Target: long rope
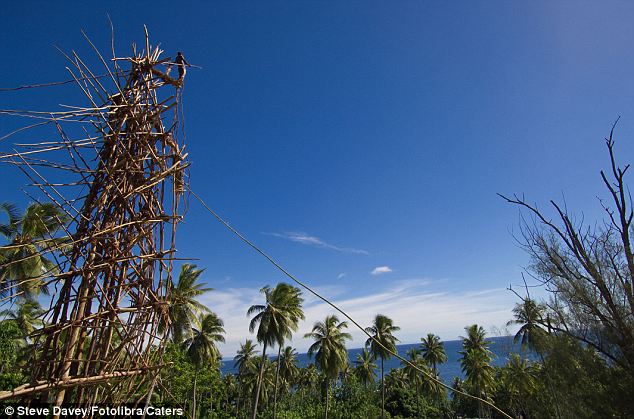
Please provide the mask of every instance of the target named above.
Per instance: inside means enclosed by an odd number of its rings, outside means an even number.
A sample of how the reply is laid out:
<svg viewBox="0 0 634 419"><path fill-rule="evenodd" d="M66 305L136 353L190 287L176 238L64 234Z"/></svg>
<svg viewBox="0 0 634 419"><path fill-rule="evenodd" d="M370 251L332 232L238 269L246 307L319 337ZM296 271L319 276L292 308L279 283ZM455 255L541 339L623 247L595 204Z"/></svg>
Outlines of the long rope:
<svg viewBox="0 0 634 419"><path fill-rule="evenodd" d="M22 85L15 87L4 87L0 88L0 91L17 91L25 89L38 88L45 87L58 86L67 84L74 83L78 80L79 81L88 80L92 80L107 77L110 75L108 74L96 75L98 76L86 77L78 78L77 80L73 79L55 82L44 83L28 85ZM117 72L118 75L121 72Z"/></svg>
<svg viewBox="0 0 634 419"><path fill-rule="evenodd" d="M233 227L214 211L188 186L189 192L202 204L204 208L220 222L224 226L246 244L266 259L286 276L296 283L340 313L379 346L401 361L405 363L424 375L431 380L454 393L462 395L476 400L489 406L508 419L514 418L489 401L450 386L420 368L394 351L384 345L369 333L358 323L344 311L329 300L321 295L309 286L295 277L270 256Z"/></svg>
<svg viewBox="0 0 634 419"><path fill-rule="evenodd" d="M431 380L445 388L453 392L476 400L489 406L507 418L512 419L512 417L489 401L454 388L446 384L401 356L396 352L388 348L366 331L363 327L344 311L314 290L309 286L298 279L284 268L271 257L229 224L215 212L187 185L188 191L224 226L250 247L265 258L286 276L319 299L323 301L345 317L360 330L379 346L395 357L424 375ZM71 83L78 80L67 80L65 81L30 85L26 85L10 88L0 88L0 91L15 91L25 89L55 86ZM109 74L100 75L92 77L81 78L83 79L96 79L113 75L109 72ZM35 125L42 125L43 123Z"/></svg>

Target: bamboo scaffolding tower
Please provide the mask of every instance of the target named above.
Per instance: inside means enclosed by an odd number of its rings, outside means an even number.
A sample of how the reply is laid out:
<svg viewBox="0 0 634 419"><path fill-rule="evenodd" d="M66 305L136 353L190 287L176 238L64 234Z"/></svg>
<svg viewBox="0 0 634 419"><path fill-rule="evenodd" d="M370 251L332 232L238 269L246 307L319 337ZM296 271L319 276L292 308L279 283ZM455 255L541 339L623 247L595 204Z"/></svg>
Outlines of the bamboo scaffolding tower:
<svg viewBox="0 0 634 419"><path fill-rule="evenodd" d="M54 236L40 244L40 249L54 258L56 268L28 281L46 281L55 288L45 318L45 326L32 337L36 351L29 383L9 391L0 392L0 399L20 398L48 403L84 406L100 404L141 403L154 386L156 374L165 366L162 359L170 323L168 285L172 279L177 225L183 218L185 174L188 164L181 133L179 100L184 76L172 78L169 71L179 66L168 58L161 58L163 51L150 45L146 28L144 48L138 50L134 44L130 57L118 57L112 45L112 58L107 60L86 37L105 73L96 75L76 53L64 54L70 64L67 68L74 83L86 98L86 106L66 106L63 111L43 112L20 110L0 110L0 114L16 115L36 122L29 127L48 125L54 128L57 140L19 144L10 152L0 153L0 161L17 167L37 190L41 200L54 203L72 221L64 227L64 237ZM20 295L18 284L0 284L6 301ZM22 128L1 138L6 139Z"/></svg>
<svg viewBox="0 0 634 419"><path fill-rule="evenodd" d="M12 165L21 171L43 199L26 193L35 201L43 200L55 204L70 221L63 226L64 237L51 233L49 238L37 242L40 253L0 264L0 268L41 255L48 255L54 259L56 267L38 276L7 284L0 282L0 303L9 302L21 295L20 287L29 282L41 281L56 288L44 317L45 325L31 337L36 348L30 381L10 391L0 391L0 400L17 399L60 405L86 406L148 403L155 384L161 386L164 393L171 394L156 378L165 365L163 355L169 332L169 284L172 280L173 263L177 260L175 243L177 225L183 218L187 194L191 195L230 232L266 259L287 277L341 314L369 338L374 338L345 311L293 275L211 209L187 184L186 170L189 165L179 115L185 68L180 59L161 58L162 49L151 46L146 28L144 49L138 50L134 44L130 57L118 57L112 41L112 58L107 61L84 33L105 72L96 75L76 53L64 54L69 63L70 80L0 89L0 92L76 84L87 101L85 106L63 106L65 110L50 112L0 108L0 114L21 117L35 122L0 136L0 147L4 140L36 128L54 126L56 140L14 144L14 150L0 153L0 162ZM455 389L376 341L378 345L440 386L489 406L504 417L512 418L489 400ZM83 134L71 136L67 129L70 125ZM169 75L175 66L178 70L178 78ZM1 246L6 249L23 245Z"/></svg>

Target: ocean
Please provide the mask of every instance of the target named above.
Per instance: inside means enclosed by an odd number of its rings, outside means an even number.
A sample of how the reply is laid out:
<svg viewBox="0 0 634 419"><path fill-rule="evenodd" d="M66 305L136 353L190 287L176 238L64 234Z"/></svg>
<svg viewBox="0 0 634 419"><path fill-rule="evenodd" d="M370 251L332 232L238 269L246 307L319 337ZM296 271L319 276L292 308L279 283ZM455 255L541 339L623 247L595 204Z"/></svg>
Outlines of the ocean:
<svg viewBox="0 0 634 419"><path fill-rule="evenodd" d="M444 341L445 351L448 359L447 362L438 366L438 371L442 380L449 385L455 377L465 378L460 366L460 356L459 352L462 348L462 340ZM534 360L535 356L522 351L520 345L513 342L513 336L487 338L492 344L488 347L494 355L492 363L495 366L503 366L506 362L510 354L517 353L523 353L523 356ZM236 374L236 370L233 359L227 359L222 362L221 371L223 375L228 374ZM385 373L387 374L391 369L401 367L401 361L394 357L385 361ZM397 351L400 355L405 357L406 352L412 348L420 348L420 343L416 344L405 344L397 345ZM305 354L298 354L298 361L300 366L305 367L314 361ZM354 348L348 350L348 355L351 362L355 360L358 354L362 352L362 348ZM381 365L378 361L376 365ZM272 358L276 358L276 354Z"/></svg>

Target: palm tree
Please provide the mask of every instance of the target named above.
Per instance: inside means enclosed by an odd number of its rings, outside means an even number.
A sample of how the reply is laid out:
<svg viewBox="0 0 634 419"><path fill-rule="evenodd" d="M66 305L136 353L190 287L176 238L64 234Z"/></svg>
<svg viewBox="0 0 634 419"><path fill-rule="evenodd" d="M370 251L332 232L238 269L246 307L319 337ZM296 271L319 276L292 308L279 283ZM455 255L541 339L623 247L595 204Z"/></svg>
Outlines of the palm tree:
<svg viewBox="0 0 634 419"><path fill-rule="evenodd" d="M384 372L384 360L391 358L392 354L396 352L396 343L399 340L392 334L401 329L394 325L392 319L381 314L377 314L372 325L364 330L372 336L366 342L366 346L370 348L371 353L377 358L381 358L381 379L382 401L382 406L381 417L384 418L385 410L385 395Z"/></svg>
<svg viewBox="0 0 634 419"><path fill-rule="evenodd" d="M422 354L423 357L432 368L435 374L437 374L437 365L443 363L447 361L447 356L445 352L444 345L439 336L432 333L428 333L427 337L421 338Z"/></svg>
<svg viewBox="0 0 634 419"><path fill-rule="evenodd" d="M0 312L0 315L5 316L15 322L23 334L24 343L28 344L29 336L34 332L36 328L43 326L43 321L41 317L44 313L38 302L34 300L28 300L22 299L18 302L17 310L4 310Z"/></svg>
<svg viewBox="0 0 634 419"><path fill-rule="evenodd" d="M543 304L539 304L533 300L527 297L522 303L516 304L513 310L515 318L507 323L507 326L520 325L520 328L513 338L515 342L521 341L522 348L528 348L540 353L541 345L546 332L540 325L544 320L544 315L546 308Z"/></svg>
<svg viewBox="0 0 634 419"><path fill-rule="evenodd" d="M8 202L3 202L5 203L0 203L0 211L5 213L9 221L6 224L0 223L0 236L7 238L12 237L17 231L18 225L20 218L17 208L15 205Z"/></svg>
<svg viewBox="0 0 634 419"><path fill-rule="evenodd" d="M303 398L307 390L312 393L317 383L318 379L318 372L315 365L312 363L307 366L300 369L299 374L298 381L298 385Z"/></svg>
<svg viewBox="0 0 634 419"><path fill-rule="evenodd" d="M212 288L205 287L203 283L198 282L205 269L197 269L197 266L193 264L183 264L176 285L171 280L167 284L167 299L169 303L168 314L170 322L168 326L163 320L159 325L159 332L163 333L167 331L172 340L176 343L180 343L185 339L190 337L192 328L196 324L199 314L205 312L209 312L208 308L195 299L207 292L212 291Z"/></svg>
<svg viewBox="0 0 634 419"><path fill-rule="evenodd" d="M340 371L339 374L339 381L343 383L347 381L353 372L353 368L350 365L350 363L346 363Z"/></svg>
<svg viewBox="0 0 634 419"><path fill-rule="evenodd" d="M40 292L47 294L48 290L45 279L57 273L57 265L45 257L46 253L51 253L61 250L64 243L68 241L67 237L60 238L55 236L60 228L66 224L69 218L55 205L51 203L40 204L35 203L28 206L23 216L18 215L16 207L8 203L2 203L0 207L0 211L5 212L9 219L8 224L0 224L0 234L9 240L8 244L0 249L0 296L5 297L19 295L29 299L35 298Z"/></svg>
<svg viewBox="0 0 634 419"><path fill-rule="evenodd" d="M406 375L410 384L414 384L416 393L418 413L420 411L420 385L422 384L429 373L429 371L424 359L417 348L411 348L406 353L409 362L405 362L401 361L405 375ZM426 371L424 377L419 370Z"/></svg>
<svg viewBox="0 0 634 419"><path fill-rule="evenodd" d="M461 361L461 367L466 376L465 384L479 397L484 399L488 397L489 389L493 386L494 380L494 370L490 363L492 358L492 354L488 347L490 342L486 340L486 333L483 328L475 324L464 328L467 332L467 337L463 337L463 350L459 352L462 356ZM482 403L479 401L478 406L479 414L482 415Z"/></svg>
<svg viewBox="0 0 634 419"><path fill-rule="evenodd" d="M199 322L201 328L193 328L191 337L185 340L183 344L186 349L188 358L191 360L195 367L195 371L193 389L193 406L192 413L195 418L197 413L196 406L196 392L197 376L199 368L204 364L217 362L221 357L216 343L225 341L224 336L225 331L223 322L215 313L211 312L210 313L201 315Z"/></svg>
<svg viewBox="0 0 634 419"><path fill-rule="evenodd" d="M440 339L440 337L430 332L426 337L421 338L422 355L427 364L431 366L434 378L438 378L438 374L437 365L447 361L447 356L444 348L444 344ZM427 380L428 387L433 390L432 393L436 395L435 400L439 408L440 406L440 399L442 388L435 380Z"/></svg>
<svg viewBox="0 0 634 419"><path fill-rule="evenodd" d="M311 332L306 334L305 337L316 340L309 348L308 353L309 357L315 356L316 363L325 376L326 397L325 410L325 418L328 418L330 380L336 379L339 373L345 366L348 362L348 356L345 341L352 339L351 335L343 330L348 327L347 322L339 320L336 315L328 315L324 321L315 323Z"/></svg>
<svg viewBox="0 0 634 419"><path fill-rule="evenodd" d="M451 394L451 398L454 411L458 414L462 412L466 406L467 400L462 393L466 393L465 385L464 381L459 377L455 377L451 386L452 390Z"/></svg>
<svg viewBox="0 0 634 419"><path fill-rule="evenodd" d="M387 375L386 373L385 382L386 388L392 391L398 389L403 389L407 388L408 384L408 379L406 373L403 368L393 368Z"/></svg>
<svg viewBox="0 0 634 419"><path fill-rule="evenodd" d="M491 342L486 340L486 333L484 329L476 324L469 326L464 328L467 333L467 337L461 337L463 346L463 350L461 354L465 353L469 350L473 349L478 351L482 351L486 352L490 354L491 353L488 347Z"/></svg>
<svg viewBox="0 0 634 419"><path fill-rule="evenodd" d="M459 377L454 377L454 380L451 386L452 390L452 399L455 399L462 396L458 391L463 392L465 392L464 384L464 380ZM459 390L457 391L454 390Z"/></svg>
<svg viewBox="0 0 634 419"><path fill-rule="evenodd" d="M245 343L240 345L240 348L234 358L234 365L238 370L238 383L241 387L244 375L250 362L252 361L256 354L256 349L257 345L251 339L246 339ZM240 402L240 392L238 392L238 399L236 405L236 410L239 410Z"/></svg>
<svg viewBox="0 0 634 419"><path fill-rule="evenodd" d="M376 365L374 356L372 354L367 348L364 348L362 352L358 354L354 362L356 366L355 370L356 374L359 379L364 385L367 389L368 384L375 382L377 365Z"/></svg>
<svg viewBox="0 0 634 419"><path fill-rule="evenodd" d="M407 361L400 361L406 374L411 382L414 382L414 378L419 375L417 369L412 366L412 365L416 366L422 359L420 351L416 348L411 348L406 351Z"/></svg>
<svg viewBox="0 0 634 419"><path fill-rule="evenodd" d="M208 308L196 299L205 293L214 290L203 286L205 285L199 281L204 269L198 269L196 265L192 264L182 264L177 283L175 285L172 278L166 283L166 301L168 306L167 317L159 317L158 331L162 334L166 334L166 338L170 338L174 343L178 344L182 343L184 339L191 338L193 327L198 326L199 316L202 313L209 312ZM150 386L145 404L146 410L149 406L154 392L158 376L155 376Z"/></svg>
<svg viewBox="0 0 634 419"><path fill-rule="evenodd" d="M425 362L421 365L425 368L420 368L428 371L428 374L422 377L423 389L426 392L434 396L438 408L441 408L441 402L445 391L444 387L440 384L442 381L439 374L432 372L434 371L429 369Z"/></svg>
<svg viewBox="0 0 634 419"><path fill-rule="evenodd" d="M281 283L272 289L267 285L260 290L265 296L265 304L251 306L247 312L247 316L257 313L251 320L249 327L251 334L257 329L257 339L263 346L262 355L265 359L267 347L276 344L280 347L287 338L291 338L292 332L297 330L299 321L305 318L301 306L303 301L300 290L286 283ZM258 380L253 409L252 419L256 419L262 381L261 376ZM263 373L264 362L262 362L260 377ZM276 407L275 399L274 416Z"/></svg>
<svg viewBox="0 0 634 419"><path fill-rule="evenodd" d="M258 356L254 356L246 365L242 381L244 389L248 394L250 393L255 400L255 391L259 392L258 399L261 400L267 400L269 397L269 392L273 385L275 372L273 364L268 357Z"/></svg>
<svg viewBox="0 0 634 419"><path fill-rule="evenodd" d="M522 349L527 348L536 352L540 358L542 365L544 365L543 346L548 335L547 331L543 329L541 325L544 321L549 322L545 314L546 310L546 306L538 303L534 300L530 298L526 298L514 307L513 312L515 318L507 323L507 326L520 325L520 328L514 336L514 342L521 342ZM555 402L553 403L555 416L560 419L561 415L559 405L551 376L548 369L545 369L546 383L548 391Z"/></svg>
<svg viewBox="0 0 634 419"><path fill-rule="evenodd" d="M484 399L488 398L489 392L494 383L494 368L490 365L491 357L487 352L471 349L464 353L461 363L462 370L466 377L465 383L477 396ZM480 416L482 416L482 403L478 403Z"/></svg>
<svg viewBox="0 0 634 419"><path fill-rule="evenodd" d="M257 344L255 344L251 339L246 339L245 343L240 345L240 348L234 358L235 363L234 365L238 370L238 375L245 368L247 363L255 356Z"/></svg>
<svg viewBox="0 0 634 419"><path fill-rule="evenodd" d="M239 383L238 383L235 375L231 374L226 374L222 379L223 383L225 400L224 401L224 411L229 413L232 409L230 407L230 400L239 400ZM237 402L236 407L237 409Z"/></svg>
<svg viewBox="0 0 634 419"><path fill-rule="evenodd" d="M286 388L290 388L290 387L296 379L299 373L298 360L298 354L296 350L290 346L286 346L281 353L279 360L279 374Z"/></svg>
<svg viewBox="0 0 634 419"><path fill-rule="evenodd" d="M297 288L289 285L285 287L287 295L286 297L285 310L287 313L290 321L289 327L290 329L288 334L283 336L281 341L277 341L278 349L278 353L276 365L276 371L274 388L273 409L273 419L277 419L277 396L279 385L278 386L279 380L281 364L281 354L284 341L286 337L291 338L292 334L291 330L296 332L299 321L305 319L302 307L303 299L301 296L301 291Z"/></svg>
<svg viewBox="0 0 634 419"><path fill-rule="evenodd" d="M526 360L521 358L519 354L512 354L507 363L502 369L502 377L504 388L508 392L511 406L516 413L518 418L524 407L523 400L532 396L537 387L536 376L536 369L533 364Z"/></svg>

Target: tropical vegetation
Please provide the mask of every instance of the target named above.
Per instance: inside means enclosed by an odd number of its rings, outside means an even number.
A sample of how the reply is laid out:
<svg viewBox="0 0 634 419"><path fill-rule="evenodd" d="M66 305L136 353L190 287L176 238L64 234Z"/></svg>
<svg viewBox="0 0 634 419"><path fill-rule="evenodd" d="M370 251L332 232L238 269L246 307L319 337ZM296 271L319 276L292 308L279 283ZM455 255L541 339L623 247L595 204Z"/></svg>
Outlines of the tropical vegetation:
<svg viewBox="0 0 634 419"><path fill-rule="evenodd" d="M593 228L585 227L554 201L555 217L549 217L521 197L504 198L533 215L522 227L522 239L531 259L528 271L544 288L540 298L513 289L519 299L508 320L516 350L503 359L495 358L494 341L481 324L466 325L458 351L449 351L446 344L421 321L420 344L410 345L405 352L398 344L400 328L387 314L376 314L363 330L367 339L352 359L349 353L352 337L349 320L332 313L321 319L308 319L313 327L297 335L306 317L301 289L286 283L261 288L261 301L246 309L251 337L242 343L232 360L223 360L219 346L227 336L221 315L202 303L203 295L213 291L202 278L203 270L192 264L182 264L179 278L166 284L167 316L156 326L168 342L162 357L166 366L149 382L138 387L139 400L146 396L146 404L183 407L191 418L435 418L478 417L557 418L634 417L634 320L634 255L632 239L634 214L624 175L628 168L617 165L609 138L610 172L600 174L613 205L603 204L608 220ZM38 331L49 318L45 305L50 283L58 274L53 258L65 251L67 216L49 204L31 204L22 215L13 204L0 204L0 235L6 242L0 249L0 297L4 305L0 315L0 390L8 390L26 383L34 366L33 355L39 350ZM443 372L444 364L459 362L460 372L453 378ZM299 354L297 338L306 340L307 358Z"/></svg>

